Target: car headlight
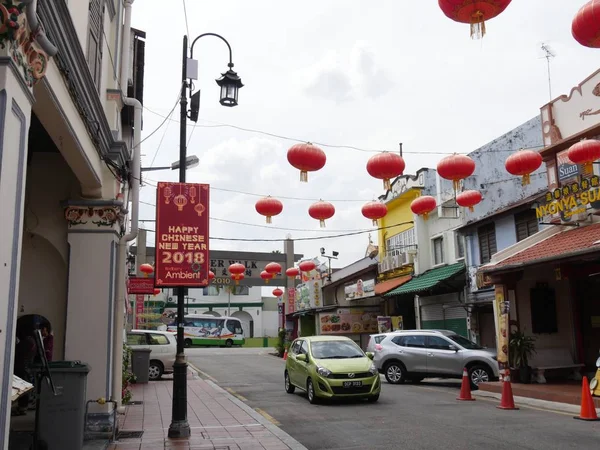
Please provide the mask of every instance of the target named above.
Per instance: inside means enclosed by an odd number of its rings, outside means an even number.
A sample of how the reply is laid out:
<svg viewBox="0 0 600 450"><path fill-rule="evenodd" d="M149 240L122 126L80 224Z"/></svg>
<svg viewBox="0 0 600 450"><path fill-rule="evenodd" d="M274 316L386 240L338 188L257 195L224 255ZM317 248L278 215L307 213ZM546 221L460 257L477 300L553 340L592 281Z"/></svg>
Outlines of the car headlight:
<svg viewBox="0 0 600 450"><path fill-rule="evenodd" d="M378 371L375 365L373 364L372 364L369 370L369 371L372 375L376 375L378 372Z"/></svg>
<svg viewBox="0 0 600 450"><path fill-rule="evenodd" d="M323 367L317 367L317 372L320 376L327 377L330 375L331 375L331 371Z"/></svg>

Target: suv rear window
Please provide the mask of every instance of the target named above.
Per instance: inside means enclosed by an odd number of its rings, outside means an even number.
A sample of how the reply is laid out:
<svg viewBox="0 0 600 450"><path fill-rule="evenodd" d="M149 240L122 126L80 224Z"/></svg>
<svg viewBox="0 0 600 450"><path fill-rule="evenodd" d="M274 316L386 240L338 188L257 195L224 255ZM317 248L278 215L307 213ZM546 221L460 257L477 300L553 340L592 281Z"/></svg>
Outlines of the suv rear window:
<svg viewBox="0 0 600 450"><path fill-rule="evenodd" d="M385 339L386 336L384 335L377 335L379 336L374 336L373 339L376 344L378 344Z"/></svg>
<svg viewBox="0 0 600 450"><path fill-rule="evenodd" d="M165 335L159 334L150 334L150 345L167 345L169 344L169 340Z"/></svg>
<svg viewBox="0 0 600 450"><path fill-rule="evenodd" d="M403 347L407 347L424 348L425 346L425 336L417 335L403 335L401 336L397 336L392 339L392 343L393 342L398 345Z"/></svg>

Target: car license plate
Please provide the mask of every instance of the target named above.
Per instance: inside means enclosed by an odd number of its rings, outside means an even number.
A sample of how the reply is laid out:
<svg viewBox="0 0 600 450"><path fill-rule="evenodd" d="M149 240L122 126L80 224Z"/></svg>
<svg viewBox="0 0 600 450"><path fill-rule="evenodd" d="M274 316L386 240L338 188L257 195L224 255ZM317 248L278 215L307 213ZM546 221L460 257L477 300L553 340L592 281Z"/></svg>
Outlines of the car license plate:
<svg viewBox="0 0 600 450"><path fill-rule="evenodd" d="M343 383L343 387L345 388L358 387L362 387L362 381L344 381Z"/></svg>

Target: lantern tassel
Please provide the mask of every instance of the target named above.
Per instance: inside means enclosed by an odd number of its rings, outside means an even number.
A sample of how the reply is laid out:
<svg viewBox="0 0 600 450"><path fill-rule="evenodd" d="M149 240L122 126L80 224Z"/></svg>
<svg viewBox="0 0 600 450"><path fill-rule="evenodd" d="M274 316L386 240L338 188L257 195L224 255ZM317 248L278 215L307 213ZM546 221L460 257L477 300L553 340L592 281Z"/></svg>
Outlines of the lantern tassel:
<svg viewBox="0 0 600 450"><path fill-rule="evenodd" d="M524 174L522 178L522 186L526 186L530 184L530 174Z"/></svg>
<svg viewBox="0 0 600 450"><path fill-rule="evenodd" d="M429 213L425 212L427 213L423 213L423 220L426 221L428 220L428 217Z"/></svg>
<svg viewBox="0 0 600 450"><path fill-rule="evenodd" d="M374 226L376 226L378 224L377 219L373 219L372 221Z"/></svg>
<svg viewBox="0 0 600 450"><path fill-rule="evenodd" d="M460 190L460 180L453 180L453 185L455 197L456 197L456 193Z"/></svg>
<svg viewBox="0 0 600 450"><path fill-rule="evenodd" d="M266 284L269 284L269 281L271 280L267 279L265 280Z"/></svg>
<svg viewBox="0 0 600 450"><path fill-rule="evenodd" d="M320 220L320 226L321 228L325 228L326 227L325 222L325 220Z"/></svg>
<svg viewBox="0 0 600 450"><path fill-rule="evenodd" d="M271 224L272 222L272 217L270 216L266 216L266 222L267 224Z"/></svg>
<svg viewBox="0 0 600 450"><path fill-rule="evenodd" d="M384 179L383 182L384 190L388 191L389 190L391 189L390 179Z"/></svg>
<svg viewBox="0 0 600 450"><path fill-rule="evenodd" d="M468 208L470 212L474 212L474 207L473 206L469 206L469 208Z"/></svg>
<svg viewBox="0 0 600 450"><path fill-rule="evenodd" d="M476 11L471 17L470 33L471 39L480 39L484 37L486 33L486 27L483 13L480 11Z"/></svg>
<svg viewBox="0 0 600 450"><path fill-rule="evenodd" d="M308 172L303 170L300 173L300 181L303 182L308 182Z"/></svg>

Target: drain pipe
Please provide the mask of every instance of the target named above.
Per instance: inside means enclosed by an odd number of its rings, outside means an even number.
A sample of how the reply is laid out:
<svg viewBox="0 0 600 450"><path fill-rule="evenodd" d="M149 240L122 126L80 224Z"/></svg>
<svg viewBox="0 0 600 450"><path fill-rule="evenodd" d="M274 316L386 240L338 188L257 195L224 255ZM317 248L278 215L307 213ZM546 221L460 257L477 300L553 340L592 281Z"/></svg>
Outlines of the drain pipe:
<svg viewBox="0 0 600 450"><path fill-rule="evenodd" d="M128 233L120 238L118 246L117 267L117 290L114 314L113 355L113 382L112 399L122 410L122 392L123 340L125 324L125 299L127 295L126 286L126 263L128 243L137 238L139 227L139 202L141 171L141 139L142 105L137 99L126 97L128 83L129 71L131 24L131 7L134 0L125 0L124 5L125 10L120 81L123 92L123 104L134 108L134 132L133 136L131 188L131 227Z"/></svg>
<svg viewBox="0 0 600 450"><path fill-rule="evenodd" d="M25 12L27 20L33 36L36 36L35 40L48 55L50 57L57 55L58 50L49 40L45 34L44 31L39 22L37 14L37 0L22 0L21 3L25 4L26 8Z"/></svg>

